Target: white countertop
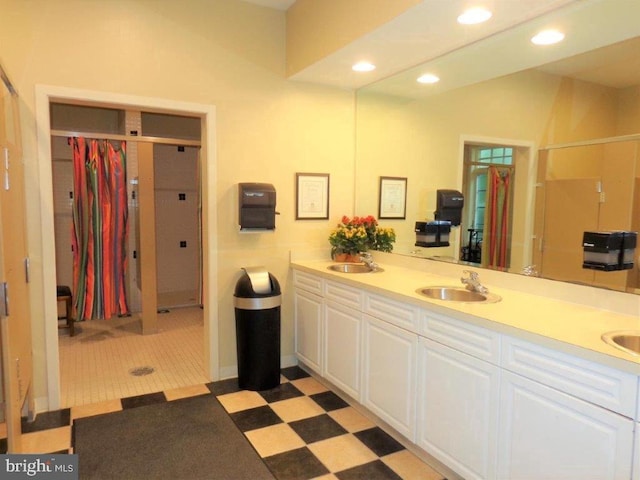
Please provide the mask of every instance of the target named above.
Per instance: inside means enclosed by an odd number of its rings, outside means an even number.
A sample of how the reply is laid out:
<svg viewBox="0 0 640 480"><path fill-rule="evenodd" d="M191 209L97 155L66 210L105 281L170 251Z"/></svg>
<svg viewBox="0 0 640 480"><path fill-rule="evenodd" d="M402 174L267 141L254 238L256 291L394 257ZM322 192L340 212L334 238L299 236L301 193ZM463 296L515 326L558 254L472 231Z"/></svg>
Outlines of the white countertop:
<svg viewBox="0 0 640 480"><path fill-rule="evenodd" d="M619 369L640 376L640 356L635 356L607 344L601 338L602 333L619 330L640 330L640 317L549 298L500 287L494 287L489 283L482 282L491 292L501 296L502 300L497 303L464 303L430 299L416 292L420 288L439 285L461 286L459 279L396 265L381 263L382 272L359 274L334 272L327 268L336 262L320 260L297 260L291 262L292 268L321 276L326 279L338 281L462 320L515 337L522 338L545 346Z"/></svg>

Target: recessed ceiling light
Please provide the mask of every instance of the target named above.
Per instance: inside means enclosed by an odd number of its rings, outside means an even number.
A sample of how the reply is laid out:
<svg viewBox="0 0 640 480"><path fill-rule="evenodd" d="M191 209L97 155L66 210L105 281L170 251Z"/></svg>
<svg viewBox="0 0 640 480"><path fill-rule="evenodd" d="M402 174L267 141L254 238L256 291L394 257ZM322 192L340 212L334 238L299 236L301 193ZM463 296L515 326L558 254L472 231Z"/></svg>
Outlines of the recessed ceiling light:
<svg viewBox="0 0 640 480"><path fill-rule="evenodd" d="M540 32L531 38L531 42L537 45L549 45L557 43L563 40L565 35L561 32L557 30L549 29L551 30L545 30Z"/></svg>
<svg viewBox="0 0 640 480"><path fill-rule="evenodd" d="M458 23L467 25L483 23L491 18L492 14L489 10L481 7L475 7L477 8L472 8L465 11L457 18Z"/></svg>
<svg viewBox="0 0 640 480"><path fill-rule="evenodd" d="M417 78L417 82L425 84L432 84L436 83L440 80L439 77L433 74L427 73L428 74L424 74Z"/></svg>
<svg viewBox="0 0 640 480"><path fill-rule="evenodd" d="M376 67L372 63L364 61L362 61L357 63L352 66L352 70L358 72L368 72L373 71Z"/></svg>

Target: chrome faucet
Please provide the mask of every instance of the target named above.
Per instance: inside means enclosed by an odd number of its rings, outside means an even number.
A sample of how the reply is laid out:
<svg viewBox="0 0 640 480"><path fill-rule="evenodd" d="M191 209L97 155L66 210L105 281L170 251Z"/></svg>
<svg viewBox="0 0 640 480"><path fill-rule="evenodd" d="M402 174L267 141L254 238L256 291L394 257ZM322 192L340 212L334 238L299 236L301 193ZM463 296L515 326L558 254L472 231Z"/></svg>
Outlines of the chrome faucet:
<svg viewBox="0 0 640 480"><path fill-rule="evenodd" d="M523 275L528 276L539 276L539 274L536 268L536 265L528 265L523 268L522 273Z"/></svg>
<svg viewBox="0 0 640 480"><path fill-rule="evenodd" d="M372 270L376 271L379 267L377 263L374 260L370 252L360 252L359 255L360 260Z"/></svg>
<svg viewBox="0 0 640 480"><path fill-rule="evenodd" d="M480 283L479 276L478 272L468 270L464 270L460 281L464 284L466 289L479 293L484 294L488 294L488 288L484 286ZM468 277L463 276L468 274Z"/></svg>

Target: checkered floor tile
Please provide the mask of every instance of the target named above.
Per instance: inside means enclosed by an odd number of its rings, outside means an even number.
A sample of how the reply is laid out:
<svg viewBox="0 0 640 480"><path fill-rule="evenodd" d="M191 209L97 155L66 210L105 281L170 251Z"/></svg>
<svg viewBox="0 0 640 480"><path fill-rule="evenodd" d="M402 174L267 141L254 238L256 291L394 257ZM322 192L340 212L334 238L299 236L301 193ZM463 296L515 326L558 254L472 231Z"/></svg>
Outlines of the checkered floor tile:
<svg viewBox="0 0 640 480"><path fill-rule="evenodd" d="M443 480L443 476L431 468L373 422L299 367L282 369L281 384L270 390L260 391L240 390L237 379L233 379L124 398L90 405L84 405L39 414L34 422L23 422L23 445L27 453L73 453L72 426L74 419L206 394L214 394L277 480L349 480L364 479ZM7 453L6 435L0 429L0 453Z"/></svg>

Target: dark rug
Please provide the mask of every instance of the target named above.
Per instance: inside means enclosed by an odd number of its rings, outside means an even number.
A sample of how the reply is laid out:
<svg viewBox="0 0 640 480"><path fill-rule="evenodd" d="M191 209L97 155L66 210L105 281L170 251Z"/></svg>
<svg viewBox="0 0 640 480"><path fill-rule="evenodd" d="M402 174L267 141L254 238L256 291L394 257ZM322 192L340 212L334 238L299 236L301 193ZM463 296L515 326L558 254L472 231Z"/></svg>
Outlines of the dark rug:
<svg viewBox="0 0 640 480"><path fill-rule="evenodd" d="M128 409L118 412L74 420L74 452L79 455L79 479L197 479L252 480L263 479L274 480L273 476L248 441L235 425L213 394L195 397Z"/></svg>

